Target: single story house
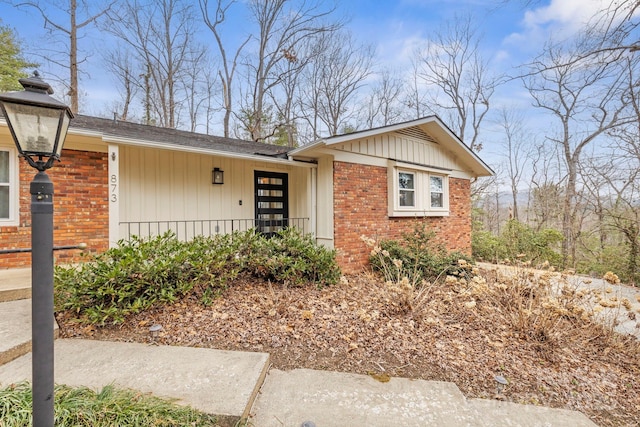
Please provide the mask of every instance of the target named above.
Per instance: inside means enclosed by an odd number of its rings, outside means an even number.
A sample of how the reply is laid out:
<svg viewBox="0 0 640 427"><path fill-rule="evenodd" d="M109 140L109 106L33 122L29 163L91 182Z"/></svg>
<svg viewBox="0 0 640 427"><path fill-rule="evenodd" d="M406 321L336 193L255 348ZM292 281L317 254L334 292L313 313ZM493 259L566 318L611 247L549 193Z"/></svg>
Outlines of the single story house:
<svg viewBox="0 0 640 427"><path fill-rule="evenodd" d="M403 232L412 230L417 219L424 219L448 249L470 252L471 214L470 185L475 178L492 174L491 169L474 153L435 115L398 124L326 138L295 149L81 115L72 120L60 162L48 171L54 184L54 245L72 245L85 242L90 252L100 252L133 235L146 236L172 230L183 240L199 234L210 235L255 227L266 234L293 224L316 237L317 242L337 250L339 263L345 272L360 271L367 263L368 249L360 237L364 235L376 239L399 238ZM30 247L30 207L29 184L36 172L19 158L6 123L0 121L0 250ZM0 268L28 266L31 261L28 253L2 253L0 257ZM78 251L56 251L57 263L78 260Z"/></svg>

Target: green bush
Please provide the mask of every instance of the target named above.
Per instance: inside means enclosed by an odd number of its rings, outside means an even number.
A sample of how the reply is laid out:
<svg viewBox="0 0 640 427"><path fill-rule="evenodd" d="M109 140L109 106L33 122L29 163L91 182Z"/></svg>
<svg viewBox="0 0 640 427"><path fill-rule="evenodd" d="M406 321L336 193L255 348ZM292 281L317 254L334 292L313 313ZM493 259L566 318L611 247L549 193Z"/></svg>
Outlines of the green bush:
<svg viewBox="0 0 640 427"><path fill-rule="evenodd" d="M554 229L545 229L538 231L516 220L512 219L507 222L500 236L496 236L486 230L474 230L472 234L472 252L475 259L492 262L496 262L508 259L513 260L528 261L534 264L540 264L547 262L555 266L561 265L561 256L555 249L563 238L561 233Z"/></svg>
<svg viewBox="0 0 640 427"><path fill-rule="evenodd" d="M382 240L373 250L370 256L370 262L375 269L384 273L387 280L398 281L405 276L414 286L425 280L434 280L444 275L465 275L472 262L470 257L458 251L448 252L444 246L434 242L435 232L426 229L425 223L417 223L412 232L403 234L403 240Z"/></svg>
<svg viewBox="0 0 640 427"><path fill-rule="evenodd" d="M297 286L301 286L310 283L320 286L337 283L341 274L335 258L335 252L315 243L313 237L309 234L305 235L295 228L286 228L270 238L253 239L250 246L251 252L247 258L247 267L251 273L258 277L263 277L281 283Z"/></svg>
<svg viewBox="0 0 640 427"><path fill-rule="evenodd" d="M214 426L218 425L215 416L203 413L189 407L178 405L172 402L129 389L120 389L110 385L97 392L85 387L71 387L64 385L55 385L54 422L55 426L94 427L121 426ZM4 427L28 427L32 425L32 393L30 384L22 382L0 389L0 425Z"/></svg>
<svg viewBox="0 0 640 427"><path fill-rule="evenodd" d="M55 292L56 310L61 311L70 310L83 321L94 324L119 323L127 316L150 308L155 304L170 303L189 294L197 295L203 303L208 303L227 287L229 282L243 272L277 282L299 286L309 283L319 286L336 284L341 274L335 258L335 252L315 244L311 235L304 235L297 229L289 228L269 239L253 230L212 237L198 237L188 242L180 242L171 232L148 240L133 237L132 241L120 241L117 247L93 258L91 262L72 268L55 267Z"/></svg>

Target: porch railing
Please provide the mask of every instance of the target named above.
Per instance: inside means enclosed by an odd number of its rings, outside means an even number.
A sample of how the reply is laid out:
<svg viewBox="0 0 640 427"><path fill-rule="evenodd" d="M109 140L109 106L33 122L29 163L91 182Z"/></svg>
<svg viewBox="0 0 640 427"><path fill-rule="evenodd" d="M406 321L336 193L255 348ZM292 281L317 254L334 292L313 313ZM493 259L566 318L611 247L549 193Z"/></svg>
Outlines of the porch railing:
<svg viewBox="0 0 640 427"><path fill-rule="evenodd" d="M137 236L143 238L151 237L163 234L169 231L173 232L179 240L190 240L197 236L214 236L220 234L228 234L238 231L246 231L253 228L259 229L263 228L269 231L283 226L299 228L305 234L311 232L309 228L309 218L289 218L276 220L250 219L193 220L147 221L130 221L120 222L120 237L128 240L133 236Z"/></svg>

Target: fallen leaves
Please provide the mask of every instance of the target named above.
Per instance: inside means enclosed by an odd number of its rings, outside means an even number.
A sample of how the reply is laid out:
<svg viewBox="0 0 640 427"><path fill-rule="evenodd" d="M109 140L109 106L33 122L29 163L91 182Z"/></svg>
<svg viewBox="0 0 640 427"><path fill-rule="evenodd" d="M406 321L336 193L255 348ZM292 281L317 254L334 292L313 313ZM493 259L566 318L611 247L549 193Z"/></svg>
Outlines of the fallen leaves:
<svg viewBox="0 0 640 427"><path fill-rule="evenodd" d="M314 287L294 288L245 279L235 283L207 308L194 299L185 299L174 305L155 308L130 318L122 326L83 330L67 313L58 316L63 334L67 336L91 336L97 339L151 341L147 326L162 323L164 330L156 343L268 352L276 369L308 368L362 373L384 382L395 376L455 382L468 398L492 398L496 393L495 375L502 375L510 381L502 395L509 401L567 408L584 412L600 426L631 425L640 417L640 350L637 343L621 338L613 340L591 335L578 327L584 319L571 317L569 312L561 318L573 332L559 344L544 341L545 337L534 330L516 331L498 300L501 292L508 292L510 283L504 279L493 281L480 278L461 281L449 279L443 284L429 285L428 293L420 293L402 286L386 286L376 275L364 274L346 277L337 285L319 290ZM522 289L531 295L545 293L541 286ZM548 308L560 312L555 301L549 299ZM523 309L522 314L533 315L533 310Z"/></svg>

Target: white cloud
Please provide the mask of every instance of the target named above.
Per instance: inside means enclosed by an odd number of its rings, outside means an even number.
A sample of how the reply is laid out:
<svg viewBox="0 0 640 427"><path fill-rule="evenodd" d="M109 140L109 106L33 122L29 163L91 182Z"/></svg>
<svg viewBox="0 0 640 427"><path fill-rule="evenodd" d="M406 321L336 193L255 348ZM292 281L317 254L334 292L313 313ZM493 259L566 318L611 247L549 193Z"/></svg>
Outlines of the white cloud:
<svg viewBox="0 0 640 427"><path fill-rule="evenodd" d="M610 5L610 1L600 0L552 0L548 6L538 8L525 12L524 22L525 26L530 29L541 26L552 25L556 25L564 27L568 31L576 31L585 25L593 15Z"/></svg>
<svg viewBox="0 0 640 427"><path fill-rule="evenodd" d="M504 39L505 45L514 45L524 48L537 49L545 42L551 38L567 38L574 34L582 28L599 12L610 6L612 0L553 0L547 5L526 11L521 22L524 31L511 34Z"/></svg>

